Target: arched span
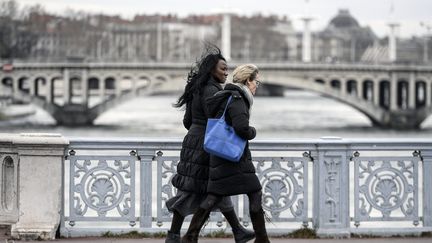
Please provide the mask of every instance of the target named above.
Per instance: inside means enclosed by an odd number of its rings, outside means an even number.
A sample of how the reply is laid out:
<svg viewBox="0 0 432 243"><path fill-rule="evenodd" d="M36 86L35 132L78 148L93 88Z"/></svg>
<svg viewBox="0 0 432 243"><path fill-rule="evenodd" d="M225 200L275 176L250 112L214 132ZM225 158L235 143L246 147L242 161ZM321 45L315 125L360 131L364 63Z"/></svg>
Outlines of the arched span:
<svg viewBox="0 0 432 243"><path fill-rule="evenodd" d="M288 77L273 78L272 80L267 80L264 82L271 84L278 85L286 87L292 87L306 90L318 93L323 94L350 106L354 108L365 115L375 124L380 124L387 112L383 109L374 105L372 102L362 99L361 100L358 96L346 94L344 96L339 88L334 88L330 86L323 88L323 84L315 81L319 78L308 80L302 78Z"/></svg>
<svg viewBox="0 0 432 243"><path fill-rule="evenodd" d="M168 75L161 73L157 73L153 75L153 79L152 77L153 82L152 86L156 86L163 85L161 84L168 82L166 81L170 81L170 77Z"/></svg>
<svg viewBox="0 0 432 243"><path fill-rule="evenodd" d="M137 77L137 81L136 92L139 94L144 91L149 89L152 84L152 79L151 75L147 74L142 74Z"/></svg>
<svg viewBox="0 0 432 243"><path fill-rule="evenodd" d="M1 85L9 87L12 87L13 85L13 80L14 80L12 76L6 76L2 77L1 81Z"/></svg>
<svg viewBox="0 0 432 243"><path fill-rule="evenodd" d="M21 76L20 78L19 76L17 83L18 81L18 89L21 91L28 93L30 89L30 84L31 80L30 76Z"/></svg>
<svg viewBox="0 0 432 243"><path fill-rule="evenodd" d="M31 95L40 96L45 93L43 91L47 84L47 76L35 76L30 85L31 85L31 91L30 93Z"/></svg>

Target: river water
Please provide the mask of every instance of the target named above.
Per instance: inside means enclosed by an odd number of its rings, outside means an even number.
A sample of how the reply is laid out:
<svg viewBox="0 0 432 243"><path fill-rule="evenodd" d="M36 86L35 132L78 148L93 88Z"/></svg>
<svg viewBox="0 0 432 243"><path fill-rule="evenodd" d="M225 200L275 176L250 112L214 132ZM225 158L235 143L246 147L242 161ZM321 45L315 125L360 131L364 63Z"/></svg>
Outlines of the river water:
<svg viewBox="0 0 432 243"><path fill-rule="evenodd" d="M421 129L408 131L374 128L366 116L353 108L339 102L310 92L295 90L285 91L285 97L256 97L251 118L251 125L257 128L257 139L274 139L317 138L325 136L337 136L345 138L365 138L370 137L391 138L395 137L406 138L426 138L432 136L432 119L428 118L422 125ZM134 99L115 107L99 116L95 122L95 126L90 126L74 128L55 125L54 121L47 113L40 109L33 115L23 118L7 121L0 121L0 132L14 133L29 132L39 132L60 133L68 137L148 137L181 138L187 133L182 124L183 111L171 107L177 96L149 96Z"/></svg>

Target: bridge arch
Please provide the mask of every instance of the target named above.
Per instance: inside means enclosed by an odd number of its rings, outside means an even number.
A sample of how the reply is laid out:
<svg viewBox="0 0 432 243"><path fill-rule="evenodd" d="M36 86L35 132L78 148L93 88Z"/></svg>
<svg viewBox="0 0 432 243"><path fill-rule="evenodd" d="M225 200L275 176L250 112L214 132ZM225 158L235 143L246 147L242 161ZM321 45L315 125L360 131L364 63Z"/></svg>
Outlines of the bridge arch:
<svg viewBox="0 0 432 243"><path fill-rule="evenodd" d="M325 79L321 78L316 78L315 77L314 82L320 84L325 85L326 83Z"/></svg>
<svg viewBox="0 0 432 243"><path fill-rule="evenodd" d="M408 80L404 79L398 79L397 84L397 90L396 95L397 105L400 109L404 110L408 109L409 90L409 85Z"/></svg>
<svg viewBox="0 0 432 243"><path fill-rule="evenodd" d="M136 91L137 93L141 93L144 90L148 90L149 88L152 84L152 78L150 74L142 74L137 77L137 84Z"/></svg>
<svg viewBox="0 0 432 243"><path fill-rule="evenodd" d="M153 76L151 85L149 86L150 92L153 92L153 90L158 90L162 92L163 92L164 88L166 88L168 84L169 86L171 80L170 76L162 73L155 73Z"/></svg>
<svg viewBox="0 0 432 243"><path fill-rule="evenodd" d="M47 92L48 92L47 97L47 101L52 100L53 103L58 104L62 104L62 102L59 103L58 97L62 97L64 92L63 87L63 77L61 76L54 76L47 82L49 82Z"/></svg>
<svg viewBox="0 0 432 243"><path fill-rule="evenodd" d="M421 105L421 107L425 106L429 106L432 102L432 95L430 94L432 90L432 79L422 75L420 75L416 77L416 83L421 81L422 85L421 85L424 90L424 105ZM416 88L416 96L418 95L418 91L422 92Z"/></svg>
<svg viewBox="0 0 432 243"><path fill-rule="evenodd" d="M36 76L33 78L33 82L31 84L30 94L35 96L37 97L41 96L43 92L41 91L46 87L47 83L47 76Z"/></svg>
<svg viewBox="0 0 432 243"><path fill-rule="evenodd" d="M14 79L12 76L6 76L2 78L1 83L4 86L12 87Z"/></svg>
<svg viewBox="0 0 432 243"><path fill-rule="evenodd" d="M30 89L30 80L31 80L30 76L22 76L18 79L17 83L18 81L18 90L21 91L26 92L24 93L29 93Z"/></svg>
<svg viewBox="0 0 432 243"><path fill-rule="evenodd" d="M346 96L342 94L340 89L332 88L329 86L331 88L323 88L321 82L316 82L316 80L325 79L317 77L311 80L306 80L302 78L298 78L290 79L289 82L284 81L285 77L280 77L270 80L266 80L263 82L274 85L278 85L286 87L291 87L298 88L321 94L330 97L350 106L354 108L366 116L371 120L373 124L379 124L383 116L385 116L383 109L380 109L371 102L364 99L358 95L354 95L359 84L358 80L350 80L342 79L343 81L336 79L333 81L341 82L346 81L348 91L351 87L351 95ZM328 79L331 83L331 78Z"/></svg>
<svg viewBox="0 0 432 243"><path fill-rule="evenodd" d="M325 76L326 83L329 87L333 87L334 84L339 83L339 85L341 81L341 77L339 76L334 75L330 75L326 77Z"/></svg>
<svg viewBox="0 0 432 243"><path fill-rule="evenodd" d="M379 79L379 86L378 84L379 90L379 101L378 103L380 107L386 110L389 110L390 106L390 81L387 79Z"/></svg>
<svg viewBox="0 0 432 243"><path fill-rule="evenodd" d="M74 103L76 97L81 97L82 93L82 77L77 75L74 75L69 78L69 83L68 81L69 87L68 89L70 93L70 102Z"/></svg>
<svg viewBox="0 0 432 243"><path fill-rule="evenodd" d="M427 83L427 82L421 79L417 79L415 82L415 89L414 93L415 99L415 107L418 108L424 107L426 105L427 95L426 91Z"/></svg>
<svg viewBox="0 0 432 243"><path fill-rule="evenodd" d="M123 75L118 78L115 83L116 89L118 94L124 94L134 89L135 81L134 77L131 75Z"/></svg>
<svg viewBox="0 0 432 243"><path fill-rule="evenodd" d="M334 89L340 90L341 88L341 81L338 79L331 79L330 84L330 86Z"/></svg>
<svg viewBox="0 0 432 243"><path fill-rule="evenodd" d="M42 95L44 92L42 91L44 91L47 84L47 80L49 76L47 73L43 72L36 72L31 75L29 79L30 95L33 95L38 97Z"/></svg>
<svg viewBox="0 0 432 243"><path fill-rule="evenodd" d="M106 89L110 90L114 90L116 86L115 84L116 82L116 78L114 76L110 75L111 76L108 76L104 78L103 78L102 82L104 82L105 86Z"/></svg>
<svg viewBox="0 0 432 243"><path fill-rule="evenodd" d="M347 89L347 93L353 96L357 96L358 90L357 85L358 81L355 79L350 78L348 79L347 80L347 85L346 83Z"/></svg>
<svg viewBox="0 0 432 243"><path fill-rule="evenodd" d="M170 79L169 75L168 75L161 73L157 73L153 75L153 79L155 83L155 85L159 84L164 83L170 80Z"/></svg>
<svg viewBox="0 0 432 243"><path fill-rule="evenodd" d="M88 79L88 86L89 90L96 90L100 89L101 85L100 84L100 78L96 76L90 76Z"/></svg>
<svg viewBox="0 0 432 243"><path fill-rule="evenodd" d="M374 99L374 81L371 79L364 79L362 82L362 89L363 91L362 98L368 101L373 101Z"/></svg>

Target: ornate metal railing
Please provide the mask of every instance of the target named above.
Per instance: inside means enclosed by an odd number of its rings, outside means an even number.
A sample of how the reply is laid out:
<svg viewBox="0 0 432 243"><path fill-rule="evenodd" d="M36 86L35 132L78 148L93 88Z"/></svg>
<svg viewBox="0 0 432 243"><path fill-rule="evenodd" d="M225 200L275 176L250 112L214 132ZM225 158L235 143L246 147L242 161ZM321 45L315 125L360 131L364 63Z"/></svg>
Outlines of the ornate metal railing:
<svg viewBox="0 0 432 243"><path fill-rule="evenodd" d="M309 225L315 227L319 235L346 235L365 232L378 234L415 233L432 230L432 180L430 176L432 169L432 140L350 140L335 138L324 138L313 140L288 140L254 141L250 145L256 170L263 187L263 206L273 221L268 226L268 231L272 234L282 234ZM99 234L108 231L114 232L135 230L149 232L167 231L172 216L165 206L165 202L176 193L170 182L179 160L181 141L161 139L70 139L70 144L66 152L64 203L61 234L67 236ZM247 197L241 195L232 197L239 216L244 225L250 225ZM207 230L222 229L226 225L220 213L212 213L210 221L215 223L206 227ZM382 222L386 223L378 231L374 228Z"/></svg>

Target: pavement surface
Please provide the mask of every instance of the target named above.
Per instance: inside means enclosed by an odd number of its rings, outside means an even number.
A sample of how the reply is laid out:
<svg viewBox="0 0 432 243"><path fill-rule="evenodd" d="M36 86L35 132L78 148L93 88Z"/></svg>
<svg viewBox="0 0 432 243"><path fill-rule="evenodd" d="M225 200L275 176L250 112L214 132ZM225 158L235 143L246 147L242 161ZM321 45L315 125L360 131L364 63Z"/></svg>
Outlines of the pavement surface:
<svg viewBox="0 0 432 243"><path fill-rule="evenodd" d="M303 239L281 238L270 238L271 243L280 243L284 242L295 243L432 243L432 237L417 237L413 238L409 237L405 238L400 237L398 238L360 238L338 239ZM85 237L81 238L65 238L53 240L47 242L76 243L164 243L166 239L162 238L136 238L132 239L116 238L92 237ZM24 243L31 242L36 242L40 243L42 241L23 241L11 240L8 234L7 235L8 229L0 227L0 243L15 243L20 242ZM230 243L235 242L233 238L200 238L198 243ZM251 239L250 243L254 243Z"/></svg>
<svg viewBox="0 0 432 243"><path fill-rule="evenodd" d="M432 238L424 238L420 237L418 238L367 238L361 239L357 238L345 239L301 239L279 238L272 238L269 240L273 243L280 243L284 242L295 243L432 243ZM99 237L95 238L75 238L59 239L48 242L76 243L164 243L166 239L156 238L130 239L112 238L104 238ZM235 242L233 238L200 238L198 243L231 243ZM0 243L35 242L41 242L39 241L18 241L3 239ZM254 243L251 239L250 243Z"/></svg>

